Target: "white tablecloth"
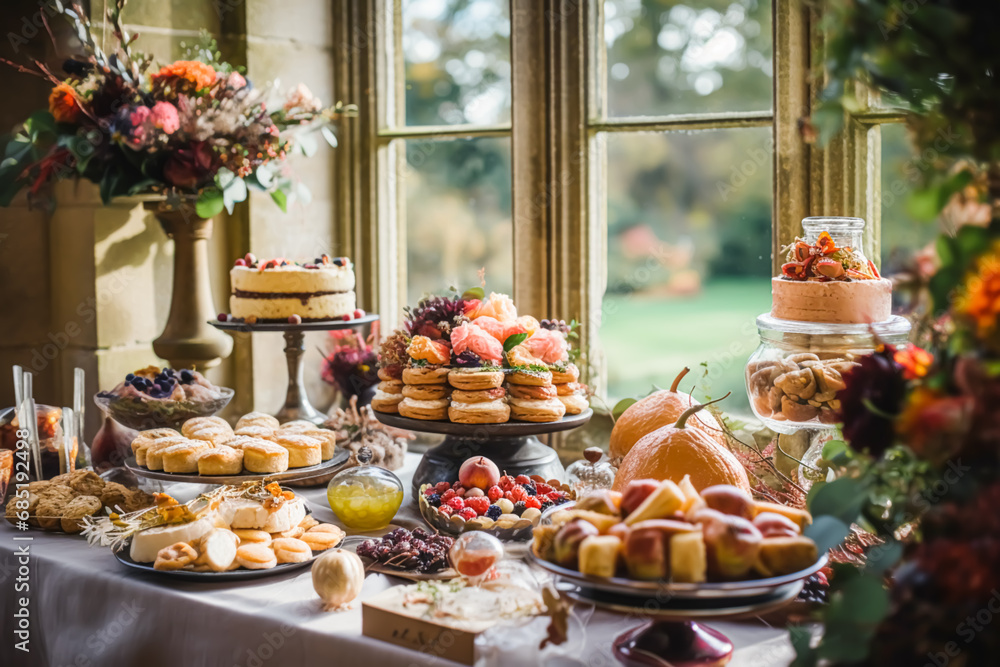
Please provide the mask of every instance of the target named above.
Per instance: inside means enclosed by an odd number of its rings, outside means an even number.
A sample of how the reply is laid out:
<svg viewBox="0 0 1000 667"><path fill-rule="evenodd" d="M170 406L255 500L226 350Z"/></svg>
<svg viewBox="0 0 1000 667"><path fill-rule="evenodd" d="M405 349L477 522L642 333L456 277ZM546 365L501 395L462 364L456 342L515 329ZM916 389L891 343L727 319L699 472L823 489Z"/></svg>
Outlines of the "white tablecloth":
<svg viewBox="0 0 1000 667"><path fill-rule="evenodd" d="M453 663L362 636L360 602L347 612L322 612L307 569L252 581L210 585L176 581L130 570L116 561L108 549L89 547L83 538L35 531L21 532L0 520L0 598L4 629L0 645L0 665L68 667L284 667L324 667L348 665L436 665ZM614 614L578 605L567 644L539 654L533 635L512 631L502 650L485 650L478 663L484 665L618 665L609 650L614 636L641 623L643 619ZM741 623L710 623L729 637L736 647L731 665L738 667L770 667L789 663L793 654L785 631L756 621ZM412 528L422 522L409 500L409 479L420 457L410 454L400 475L408 494L395 523ZM29 654L16 649L16 598L29 597L30 629ZM322 488L301 490L319 520L336 522ZM403 581L374 573L366 578L361 600ZM19 574L16 550L27 544L30 550L28 581ZM14 537L31 537L32 541L15 541Z"/></svg>

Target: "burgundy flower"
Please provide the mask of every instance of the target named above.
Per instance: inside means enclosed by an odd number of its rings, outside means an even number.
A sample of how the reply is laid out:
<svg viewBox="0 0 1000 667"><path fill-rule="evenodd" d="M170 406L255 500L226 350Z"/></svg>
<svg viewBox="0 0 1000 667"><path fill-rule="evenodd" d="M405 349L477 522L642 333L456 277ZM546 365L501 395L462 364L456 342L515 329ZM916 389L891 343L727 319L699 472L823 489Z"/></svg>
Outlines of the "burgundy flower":
<svg viewBox="0 0 1000 667"><path fill-rule="evenodd" d="M882 345L879 350L861 358L860 364L843 375L845 386L835 397L842 403L837 417L843 424L843 436L857 451L866 449L874 456L880 456L895 440L893 421L901 409L906 390L906 382L901 365L894 360L895 348L890 345Z"/></svg>
<svg viewBox="0 0 1000 667"><path fill-rule="evenodd" d="M215 171L213 165L215 157L211 148L206 142L195 142L188 148L179 148L174 151L164 167L164 180L177 187L193 189L208 183Z"/></svg>

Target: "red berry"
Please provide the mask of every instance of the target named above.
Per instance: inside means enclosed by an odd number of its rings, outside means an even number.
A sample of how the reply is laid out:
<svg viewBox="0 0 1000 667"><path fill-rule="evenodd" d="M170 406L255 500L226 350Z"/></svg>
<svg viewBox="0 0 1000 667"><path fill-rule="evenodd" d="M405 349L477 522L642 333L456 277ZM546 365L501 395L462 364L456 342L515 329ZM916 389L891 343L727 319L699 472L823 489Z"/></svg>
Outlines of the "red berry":
<svg viewBox="0 0 1000 667"><path fill-rule="evenodd" d="M542 482L538 482L536 485L536 490L538 495L545 495L551 493L554 489L546 483Z"/></svg>
<svg viewBox="0 0 1000 667"><path fill-rule="evenodd" d="M516 484L523 485L530 484L531 480L528 476L524 475L518 475L514 480Z"/></svg>
<svg viewBox="0 0 1000 667"><path fill-rule="evenodd" d="M433 486L436 492L442 494L451 488L451 486L447 481L442 481Z"/></svg>
<svg viewBox="0 0 1000 667"><path fill-rule="evenodd" d="M509 490L504 492L504 498L511 501L511 502L515 502L512 492Z"/></svg>
<svg viewBox="0 0 1000 667"><path fill-rule="evenodd" d="M466 489L460 485L457 484L451 488L455 491L455 492L458 497L465 497Z"/></svg>
<svg viewBox="0 0 1000 667"><path fill-rule="evenodd" d="M459 497L455 496L447 500L446 504L456 511L461 510L465 508L465 503L463 499Z"/></svg>
<svg viewBox="0 0 1000 667"><path fill-rule="evenodd" d="M527 492L524 488L519 486L513 488L510 493L512 502L525 501L530 497Z"/></svg>
<svg viewBox="0 0 1000 667"><path fill-rule="evenodd" d="M424 490L423 493L428 496L438 492L434 486L430 486Z"/></svg>
<svg viewBox="0 0 1000 667"><path fill-rule="evenodd" d="M290 324L301 324L302 320L301 316L297 314L294 314L290 316L289 315L288 320Z"/></svg>
<svg viewBox="0 0 1000 667"><path fill-rule="evenodd" d="M256 263L257 259L252 253L247 253L244 258L244 260L249 267Z"/></svg>
<svg viewBox="0 0 1000 667"><path fill-rule="evenodd" d="M218 321L222 322L226 322L228 318L228 314L224 313L219 313L217 317Z"/></svg>
<svg viewBox="0 0 1000 667"><path fill-rule="evenodd" d="M487 493L487 496L490 501L494 503L501 498L504 497L504 492L499 486L495 485L490 487Z"/></svg>
<svg viewBox="0 0 1000 667"><path fill-rule="evenodd" d="M454 513L454 509L446 504L442 504L441 506L437 508L438 512L446 516L450 516Z"/></svg>
<svg viewBox="0 0 1000 667"><path fill-rule="evenodd" d="M454 490L449 488L441 494L441 498L442 504L446 502L457 495Z"/></svg>
<svg viewBox="0 0 1000 667"><path fill-rule="evenodd" d="M357 319L365 317L365 311L361 309L357 309L353 311L353 316L356 320Z"/></svg>
<svg viewBox="0 0 1000 667"><path fill-rule="evenodd" d="M341 319L344 321L348 321L352 320L352 315L349 313L343 315Z"/></svg>
<svg viewBox="0 0 1000 667"><path fill-rule="evenodd" d="M468 521L477 517L478 516L475 510L471 508L466 507L457 512L458 516Z"/></svg>
<svg viewBox="0 0 1000 667"><path fill-rule="evenodd" d="M537 497L530 497L524 501L526 508L532 508L541 509L541 503Z"/></svg>
<svg viewBox="0 0 1000 667"><path fill-rule="evenodd" d="M245 260L241 258L235 261L235 266L241 267L245 267L247 264Z"/></svg>
<svg viewBox="0 0 1000 667"><path fill-rule="evenodd" d="M466 507L474 510L477 515L484 515L490 506L490 502L488 498L481 496L464 499Z"/></svg>
<svg viewBox="0 0 1000 667"><path fill-rule="evenodd" d="M502 475L499 481L499 485L502 490L506 491L514 485L514 478L507 475Z"/></svg>

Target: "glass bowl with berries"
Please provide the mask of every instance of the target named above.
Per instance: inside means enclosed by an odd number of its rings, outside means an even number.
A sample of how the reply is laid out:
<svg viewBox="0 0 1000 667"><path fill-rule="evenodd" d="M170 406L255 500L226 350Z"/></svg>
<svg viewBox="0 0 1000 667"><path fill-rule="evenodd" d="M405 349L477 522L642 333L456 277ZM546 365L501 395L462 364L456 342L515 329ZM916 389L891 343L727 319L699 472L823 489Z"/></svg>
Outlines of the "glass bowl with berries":
<svg viewBox="0 0 1000 667"><path fill-rule="evenodd" d="M179 428L187 419L214 415L225 407L233 397L234 391L230 388L215 386L196 370L164 368L150 366L126 375L125 380L111 390L99 392L95 397L95 403L109 414L114 420L127 427L139 430L158 428Z"/></svg>
<svg viewBox="0 0 1000 667"><path fill-rule="evenodd" d="M575 496L569 486L555 479L547 480L538 475L503 475L494 463L486 457L476 456L466 460L459 469L459 479L453 482L445 481L421 486L418 501L421 514L428 524L444 533L456 535L473 530L484 531L504 541L525 541L531 538L532 530L545 510L572 501Z"/></svg>

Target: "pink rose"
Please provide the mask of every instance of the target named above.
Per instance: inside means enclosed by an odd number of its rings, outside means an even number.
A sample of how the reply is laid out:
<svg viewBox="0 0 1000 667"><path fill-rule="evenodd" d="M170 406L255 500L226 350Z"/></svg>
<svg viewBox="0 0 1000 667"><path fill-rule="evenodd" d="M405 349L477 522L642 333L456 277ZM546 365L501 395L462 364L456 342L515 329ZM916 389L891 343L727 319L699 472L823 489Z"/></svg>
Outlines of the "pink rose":
<svg viewBox="0 0 1000 667"><path fill-rule="evenodd" d="M225 76L225 83L228 88L238 89L246 87L247 83L246 79L238 72L231 72L227 75L219 75L221 76Z"/></svg>
<svg viewBox="0 0 1000 667"><path fill-rule="evenodd" d="M501 322L512 322L518 317L516 308L511 298L505 294L491 293L488 299L480 300L472 300L466 303L465 313L471 320L481 316L493 317Z"/></svg>
<svg viewBox="0 0 1000 667"><path fill-rule="evenodd" d="M322 104L313 94L305 84L300 83L285 102L283 108L286 112L290 112L296 109L308 113L316 113L322 109Z"/></svg>
<svg viewBox="0 0 1000 667"><path fill-rule="evenodd" d="M483 361L499 365L502 359L503 347L497 339L475 324L468 323L452 329L451 336L452 347L456 355L461 354L468 350L479 356Z"/></svg>
<svg viewBox="0 0 1000 667"><path fill-rule="evenodd" d="M161 101L152 106L151 117L153 125L162 130L166 134L171 134L178 130L180 126L178 111L176 107L169 102Z"/></svg>
<svg viewBox="0 0 1000 667"><path fill-rule="evenodd" d="M523 343L530 353L547 364L553 364L568 359L568 343L565 337L561 332L547 329L539 329Z"/></svg>

